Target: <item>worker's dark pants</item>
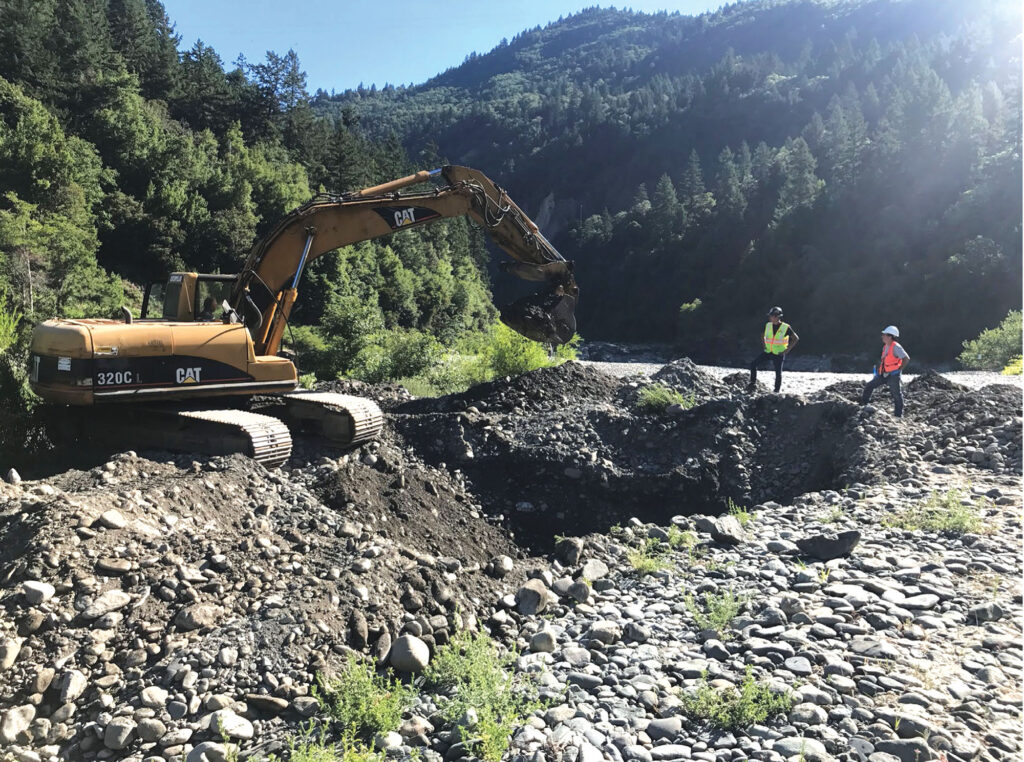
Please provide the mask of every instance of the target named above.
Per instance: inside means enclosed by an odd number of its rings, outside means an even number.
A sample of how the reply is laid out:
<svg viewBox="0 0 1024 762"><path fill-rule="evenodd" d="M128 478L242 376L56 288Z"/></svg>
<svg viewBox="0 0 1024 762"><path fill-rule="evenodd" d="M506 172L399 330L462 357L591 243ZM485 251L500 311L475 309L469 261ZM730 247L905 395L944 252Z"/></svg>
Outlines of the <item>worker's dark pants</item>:
<svg viewBox="0 0 1024 762"><path fill-rule="evenodd" d="M777 394L781 389L784 354L775 354L764 352L756 357L752 362L750 366L750 385L756 384L757 368L763 365L769 360L773 363L775 371L775 388L774 390Z"/></svg>
<svg viewBox="0 0 1024 762"><path fill-rule="evenodd" d="M902 417L904 406L901 384L901 371L898 370L890 373L888 376L878 375L873 377L866 386L863 392L861 400L862 405L866 404L870 401L873 391L879 387L888 384L890 392L894 401L894 413L895 417Z"/></svg>

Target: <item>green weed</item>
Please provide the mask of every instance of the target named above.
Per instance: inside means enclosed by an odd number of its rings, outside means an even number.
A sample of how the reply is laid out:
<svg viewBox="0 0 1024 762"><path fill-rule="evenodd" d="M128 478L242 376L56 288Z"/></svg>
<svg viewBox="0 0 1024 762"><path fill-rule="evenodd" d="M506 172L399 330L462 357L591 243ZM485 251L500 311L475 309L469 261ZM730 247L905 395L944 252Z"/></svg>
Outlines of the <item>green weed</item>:
<svg viewBox="0 0 1024 762"><path fill-rule="evenodd" d="M945 493L933 492L928 499L896 515L884 518L882 522L883 526L908 530L924 530L959 535L967 533L984 533L992 531L982 520L978 507L972 502L966 502L958 490L951 490Z"/></svg>
<svg viewBox="0 0 1024 762"><path fill-rule="evenodd" d="M327 742L325 732L322 728L316 729L311 721L308 725L300 725L299 733L289 739L289 762L358 762L378 762L381 757L364 746L361 754L350 755L346 753L347 749L343 745L342 756L336 746ZM278 757L274 755L268 758L268 762L278 762Z"/></svg>
<svg viewBox="0 0 1024 762"><path fill-rule="evenodd" d="M831 524L841 523L846 517L844 510L839 506L833 506L829 512L819 517L819 519L822 523Z"/></svg>
<svg viewBox="0 0 1024 762"><path fill-rule="evenodd" d="M306 373L298 376L298 382L303 389L310 390L314 387L317 381L317 377L315 373Z"/></svg>
<svg viewBox="0 0 1024 762"><path fill-rule="evenodd" d="M642 576L672 567L671 562L666 558L658 540L654 538L647 538L640 548L631 549L627 554L627 558L633 570Z"/></svg>
<svg viewBox="0 0 1024 762"><path fill-rule="evenodd" d="M687 595L684 600L684 604L700 630L714 630L723 638L731 637L728 631L729 625L738 614L747 600L738 596L730 589L719 593L706 593L702 604L699 608L692 595Z"/></svg>
<svg viewBox="0 0 1024 762"><path fill-rule="evenodd" d="M727 498L726 505L728 513L736 518L739 522L742 528L746 528L749 523L754 519L754 515L743 506L737 505L731 498Z"/></svg>
<svg viewBox="0 0 1024 762"><path fill-rule="evenodd" d="M511 671L514 653L499 654L497 646L487 634L462 632L458 634L447 644L437 650L425 674L426 684L447 694L441 699L441 712L449 722L457 720L470 708L476 711L479 723L473 728L459 728L464 741L471 737L479 739L476 753L486 762L498 762L507 750L510 736L540 704L534 699L529 685Z"/></svg>
<svg viewBox="0 0 1024 762"><path fill-rule="evenodd" d="M709 721L716 726L729 731L741 729L764 722L768 717L789 712L795 702L791 693L780 694L774 691L766 684L753 680L752 667L748 667L743 681L738 688L732 687L722 689L711 687L704 678L694 695L686 695L682 697L684 709L690 716Z"/></svg>
<svg viewBox="0 0 1024 762"><path fill-rule="evenodd" d="M340 674L329 681L319 680L318 696L329 714L337 720L346 730L347 735L351 740L372 738L376 734L395 730L400 723L402 712L410 706L415 696L415 690L393 677L377 674L372 665L350 655Z"/></svg>
<svg viewBox="0 0 1024 762"><path fill-rule="evenodd" d="M636 408L642 413L662 413L671 405L678 404L685 409L691 409L695 404L695 394L686 395L660 384L653 384L642 388L639 392L636 404Z"/></svg>
<svg viewBox="0 0 1024 762"><path fill-rule="evenodd" d="M685 531L674 525L671 525L668 530L668 543L672 548L680 550L689 550L695 547L698 539L696 533L691 531Z"/></svg>

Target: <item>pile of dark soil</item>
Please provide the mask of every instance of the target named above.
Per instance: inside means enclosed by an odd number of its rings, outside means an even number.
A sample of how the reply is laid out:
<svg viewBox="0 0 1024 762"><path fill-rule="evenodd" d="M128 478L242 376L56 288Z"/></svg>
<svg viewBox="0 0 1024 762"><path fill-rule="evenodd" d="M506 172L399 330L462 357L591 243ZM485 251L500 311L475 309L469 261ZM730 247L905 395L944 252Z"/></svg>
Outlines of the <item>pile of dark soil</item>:
<svg viewBox="0 0 1024 762"><path fill-rule="evenodd" d="M460 411L473 407L480 411L499 412L533 412L564 409L583 403L611 403L619 386L619 379L573 361L561 365L542 369L510 378L504 378L478 385L463 393L436 398L417 399L397 407L394 411L401 414L415 414Z"/></svg>
<svg viewBox="0 0 1024 762"><path fill-rule="evenodd" d="M865 386L864 382L856 381L842 381L833 384L820 391L808 396L814 399L823 399L836 397L847 400L851 402L859 402ZM889 396L888 387L880 388L875 390L875 395Z"/></svg>
<svg viewBox="0 0 1024 762"><path fill-rule="evenodd" d="M684 393L691 393L700 398L709 399L715 397L726 396L729 392L728 387L713 376L702 370L688 358L683 357L666 365L652 376L652 380Z"/></svg>

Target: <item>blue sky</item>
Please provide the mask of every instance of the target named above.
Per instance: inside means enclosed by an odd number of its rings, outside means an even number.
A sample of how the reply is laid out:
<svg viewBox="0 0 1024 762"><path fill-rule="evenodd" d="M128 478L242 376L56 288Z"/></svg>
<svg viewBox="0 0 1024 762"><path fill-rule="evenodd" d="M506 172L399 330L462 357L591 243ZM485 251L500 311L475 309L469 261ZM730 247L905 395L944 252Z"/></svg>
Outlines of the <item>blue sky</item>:
<svg viewBox="0 0 1024 762"><path fill-rule="evenodd" d="M306 73L311 94L318 88L340 91L360 85L419 83L449 67L460 64L470 52L486 53L502 40L530 28L600 3L589 0L451 0L428 2L421 0L305 0L301 2L272 0L162 0L181 37L180 48L189 49L198 38L215 49L228 67L242 53L251 63L263 60L268 49L281 53L294 48ZM722 0L635 0L618 6L646 12L665 10L696 14L720 7Z"/></svg>

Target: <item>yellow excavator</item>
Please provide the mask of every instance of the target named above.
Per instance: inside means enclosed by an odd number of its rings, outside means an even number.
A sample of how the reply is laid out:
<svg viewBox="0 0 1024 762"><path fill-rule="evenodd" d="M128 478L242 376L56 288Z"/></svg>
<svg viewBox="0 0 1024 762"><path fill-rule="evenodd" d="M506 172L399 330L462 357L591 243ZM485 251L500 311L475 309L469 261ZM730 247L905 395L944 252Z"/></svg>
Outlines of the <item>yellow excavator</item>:
<svg viewBox="0 0 1024 762"><path fill-rule="evenodd" d="M207 454L243 452L271 467L289 458L293 441L285 422L342 447L375 439L383 425L383 414L373 401L349 395L298 391L296 365L278 354L304 268L316 258L335 249L441 219L469 215L514 261L502 265L502 271L546 285L540 292L501 309L501 320L530 339L553 344L566 343L574 335L577 292L572 263L565 260L507 194L478 170L447 165L351 193L318 196L285 216L273 230L254 244L239 275L212 275L181 271L147 287L138 319L122 307L122 319L52 319L37 325L32 338L29 373L31 387L49 406L50 419L64 428L64 436L79 437L113 447L152 448ZM272 416L244 409L254 396L273 395ZM403 193L401 189L427 182L440 175L445 184Z"/></svg>

